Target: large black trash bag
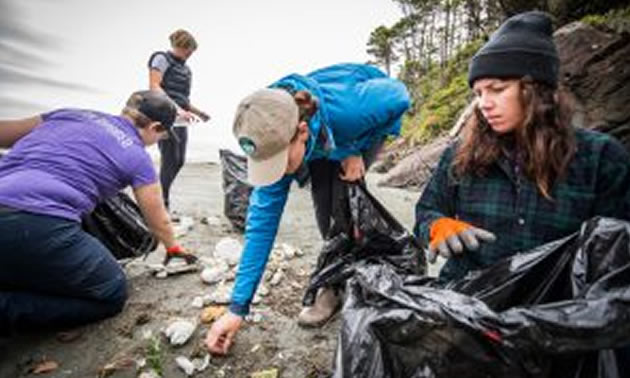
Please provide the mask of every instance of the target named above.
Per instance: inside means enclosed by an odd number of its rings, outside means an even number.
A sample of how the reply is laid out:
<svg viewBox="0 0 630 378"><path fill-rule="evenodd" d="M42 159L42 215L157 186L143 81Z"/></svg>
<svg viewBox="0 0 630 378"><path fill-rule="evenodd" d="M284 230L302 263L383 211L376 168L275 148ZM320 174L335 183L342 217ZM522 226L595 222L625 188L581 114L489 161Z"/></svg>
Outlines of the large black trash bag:
<svg viewBox="0 0 630 378"><path fill-rule="evenodd" d="M627 354L630 343L630 223L608 218L595 218L584 223L580 231L570 237L541 246L527 253L514 256L444 287L424 277L402 276L386 266L360 266L347 286L347 293L335 362L335 377L479 377L620 378L629 376Z"/></svg>
<svg viewBox="0 0 630 378"><path fill-rule="evenodd" d="M411 274L426 274L426 260L415 238L385 209L383 205L367 191L364 184L339 182L333 189L333 213L331 226L319 256L316 268L311 277L303 299L303 306L311 306L314 302L319 287L341 287L352 274L357 263L363 261L375 264L388 264L400 273Z"/></svg>
<svg viewBox="0 0 630 378"><path fill-rule="evenodd" d="M110 251L116 259L132 258L146 255L157 248L158 242L147 226L138 205L124 192L120 192L116 195L98 204L93 211L82 219L82 225L83 229L101 241Z"/></svg>
<svg viewBox="0 0 630 378"><path fill-rule="evenodd" d="M219 151L222 166L222 170L224 197L224 214L236 229L242 232L245 228L246 222L247 211L249 203L249 198L252 191L253 187L247 183L247 162L246 157L236 154L228 150L222 149Z"/></svg>

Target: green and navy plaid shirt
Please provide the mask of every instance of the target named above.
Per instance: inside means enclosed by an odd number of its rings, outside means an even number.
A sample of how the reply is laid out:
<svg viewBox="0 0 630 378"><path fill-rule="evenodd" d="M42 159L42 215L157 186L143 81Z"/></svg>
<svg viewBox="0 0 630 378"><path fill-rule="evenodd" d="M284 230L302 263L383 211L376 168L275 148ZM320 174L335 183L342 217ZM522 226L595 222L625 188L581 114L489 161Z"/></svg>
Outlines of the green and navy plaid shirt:
<svg viewBox="0 0 630 378"><path fill-rule="evenodd" d="M555 184L551 193L552 201L546 199L539 192L534 183L515 170L515 165L506 158L499 159L483 177L469 175L456 180L450 172L455 150L454 144L447 148L416 206L415 234L424 245L428 245L430 225L436 219L442 217L452 217L495 233L497 240L493 243L484 243L479 250L449 258L440 272L440 279L449 280L462 277L469 271L484 267L506 257L571 234L578 230L582 222L598 215L630 220L630 156L621 143L605 134L579 129L576 131L577 153L569 166L566 177Z"/></svg>

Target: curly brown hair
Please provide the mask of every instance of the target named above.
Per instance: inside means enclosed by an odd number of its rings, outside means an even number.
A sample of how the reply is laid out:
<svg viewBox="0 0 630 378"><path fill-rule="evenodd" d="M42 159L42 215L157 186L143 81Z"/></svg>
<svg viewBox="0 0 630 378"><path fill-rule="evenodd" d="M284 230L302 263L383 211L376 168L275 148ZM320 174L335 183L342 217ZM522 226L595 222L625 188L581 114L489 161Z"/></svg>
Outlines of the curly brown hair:
<svg viewBox="0 0 630 378"><path fill-rule="evenodd" d="M576 143L573 128L570 121L571 107L564 93L540 82L535 82L526 77L519 80L521 103L525 110L525 120L512 134L512 140L516 149L519 162L526 177L533 181L542 195L550 200L553 186L566 172L568 166L576 152ZM467 174L483 176L491 165L499 158L505 145L504 141L505 137L494 132L477 106L464 127L461 140L457 148L452 166L455 177L461 177Z"/></svg>

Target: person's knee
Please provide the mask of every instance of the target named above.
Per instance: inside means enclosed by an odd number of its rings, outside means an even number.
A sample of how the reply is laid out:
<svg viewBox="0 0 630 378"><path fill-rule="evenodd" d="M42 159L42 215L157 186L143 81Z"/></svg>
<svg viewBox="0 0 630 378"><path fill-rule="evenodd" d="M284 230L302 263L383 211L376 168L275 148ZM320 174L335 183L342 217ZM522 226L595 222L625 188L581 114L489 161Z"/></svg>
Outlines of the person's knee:
<svg viewBox="0 0 630 378"><path fill-rule="evenodd" d="M125 276L121 276L112 281L108 295L103 297L102 300L107 303L110 309L112 314L115 314L121 312L125 304L128 297L127 286L127 282Z"/></svg>

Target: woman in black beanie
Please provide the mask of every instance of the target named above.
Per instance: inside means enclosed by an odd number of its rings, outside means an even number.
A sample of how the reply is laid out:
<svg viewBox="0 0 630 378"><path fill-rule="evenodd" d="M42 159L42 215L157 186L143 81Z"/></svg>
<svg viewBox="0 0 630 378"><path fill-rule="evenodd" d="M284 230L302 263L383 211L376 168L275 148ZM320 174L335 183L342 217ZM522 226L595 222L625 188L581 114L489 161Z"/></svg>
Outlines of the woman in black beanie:
<svg viewBox="0 0 630 378"><path fill-rule="evenodd" d="M553 40L551 20L545 13L534 11L516 15L504 22L472 59L469 69L469 84L475 95L475 110L463 130L463 135L445 151L438 166L416 206L415 234L429 249L429 262L442 255L446 261L440 272L440 280L447 281L462 277L468 272L488 266L498 260L574 233L584 221L596 216L603 216L630 220L630 155L618 141L604 134L572 127L570 111L562 94L557 88L559 60Z"/></svg>

